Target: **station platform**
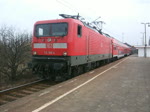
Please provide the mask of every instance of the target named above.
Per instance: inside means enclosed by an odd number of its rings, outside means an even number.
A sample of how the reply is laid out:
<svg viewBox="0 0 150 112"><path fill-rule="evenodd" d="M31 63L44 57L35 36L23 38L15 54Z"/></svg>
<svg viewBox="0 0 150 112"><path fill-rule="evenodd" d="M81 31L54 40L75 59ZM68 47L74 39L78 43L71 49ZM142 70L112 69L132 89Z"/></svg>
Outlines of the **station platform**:
<svg viewBox="0 0 150 112"><path fill-rule="evenodd" d="M150 58L140 58L134 55L121 59L89 72L66 81L41 91L25 97L21 98L17 100L4 105L0 106L0 112L150 112Z"/></svg>

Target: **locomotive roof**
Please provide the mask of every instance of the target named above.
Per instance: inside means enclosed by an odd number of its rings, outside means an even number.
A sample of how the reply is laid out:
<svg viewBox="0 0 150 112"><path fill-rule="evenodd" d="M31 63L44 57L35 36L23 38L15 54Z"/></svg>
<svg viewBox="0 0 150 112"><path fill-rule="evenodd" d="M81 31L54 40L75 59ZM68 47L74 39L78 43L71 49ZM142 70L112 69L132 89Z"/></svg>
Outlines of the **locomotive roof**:
<svg viewBox="0 0 150 112"><path fill-rule="evenodd" d="M78 23L83 24L81 21L75 19L69 18L65 18L67 19L61 19L47 20L38 21L34 24L41 24L52 23L61 22L65 22L74 21Z"/></svg>

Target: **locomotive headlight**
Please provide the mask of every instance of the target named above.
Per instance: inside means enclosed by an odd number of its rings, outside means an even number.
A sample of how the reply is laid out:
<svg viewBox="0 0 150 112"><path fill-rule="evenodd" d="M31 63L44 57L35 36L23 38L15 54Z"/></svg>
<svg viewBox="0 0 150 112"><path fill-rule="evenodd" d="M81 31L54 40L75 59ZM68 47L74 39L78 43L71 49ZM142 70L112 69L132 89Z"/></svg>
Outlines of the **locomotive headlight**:
<svg viewBox="0 0 150 112"><path fill-rule="evenodd" d="M35 51L33 51L33 55L37 55L37 52Z"/></svg>
<svg viewBox="0 0 150 112"><path fill-rule="evenodd" d="M65 52L64 51L63 56L67 56L67 52Z"/></svg>

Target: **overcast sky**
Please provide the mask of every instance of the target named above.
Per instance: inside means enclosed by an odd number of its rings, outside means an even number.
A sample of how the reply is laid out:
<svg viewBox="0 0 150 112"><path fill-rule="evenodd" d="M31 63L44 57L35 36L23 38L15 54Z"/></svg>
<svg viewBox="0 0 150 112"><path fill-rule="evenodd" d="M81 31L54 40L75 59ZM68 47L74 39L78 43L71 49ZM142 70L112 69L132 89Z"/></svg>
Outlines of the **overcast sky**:
<svg viewBox="0 0 150 112"><path fill-rule="evenodd" d="M141 24L141 22L150 22L150 0L0 0L0 26L4 25L4 24L9 26L11 25L23 30L32 31L34 23L39 20L60 19L59 14L65 13L66 14L70 14L74 15L78 13L89 21L89 22L101 17L99 20L101 20L105 22L106 23L103 27L103 31L109 34L117 39L121 41L126 42L132 45L140 45L142 44L142 40L143 34L140 32L144 32L144 25ZM150 26L149 28L147 24L147 41L150 37Z"/></svg>

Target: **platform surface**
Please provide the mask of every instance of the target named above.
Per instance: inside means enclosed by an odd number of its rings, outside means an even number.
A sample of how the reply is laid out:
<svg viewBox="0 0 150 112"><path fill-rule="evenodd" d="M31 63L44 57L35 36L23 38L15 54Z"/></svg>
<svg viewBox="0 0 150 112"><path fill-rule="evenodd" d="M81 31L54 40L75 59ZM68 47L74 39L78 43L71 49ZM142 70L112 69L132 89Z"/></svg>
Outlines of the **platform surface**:
<svg viewBox="0 0 150 112"><path fill-rule="evenodd" d="M41 91L20 99L1 106L0 107L0 112L150 112L150 58L141 58L134 56L130 56L119 60L115 62L99 68L82 75L69 80L54 86Z"/></svg>

